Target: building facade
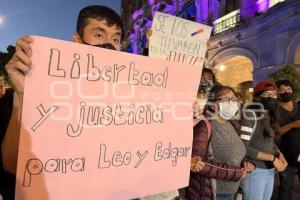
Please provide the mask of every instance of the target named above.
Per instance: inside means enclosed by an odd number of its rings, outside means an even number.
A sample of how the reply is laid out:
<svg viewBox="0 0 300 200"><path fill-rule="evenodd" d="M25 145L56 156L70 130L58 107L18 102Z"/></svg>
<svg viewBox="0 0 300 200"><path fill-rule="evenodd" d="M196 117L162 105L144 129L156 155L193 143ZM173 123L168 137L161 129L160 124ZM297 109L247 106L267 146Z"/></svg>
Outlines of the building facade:
<svg viewBox="0 0 300 200"><path fill-rule="evenodd" d="M127 34L127 48L130 52L141 53L145 40L145 30L151 27L152 19L155 12L157 10L184 18L202 23L207 24L213 27L213 32L210 40L208 44L208 49L204 66L214 69L218 78L221 83L231 86L243 92L245 96L251 96L252 88L251 90L252 81L256 82L268 78L268 74L288 63L296 66L300 66L300 0L194 0L190 1L186 0L172 0L166 1L146 0L142 0L139 5L134 1L123 1L122 3L122 8L131 5L137 6L129 12L125 9L121 11L127 15L123 20L127 27L127 30L131 30Z"/></svg>

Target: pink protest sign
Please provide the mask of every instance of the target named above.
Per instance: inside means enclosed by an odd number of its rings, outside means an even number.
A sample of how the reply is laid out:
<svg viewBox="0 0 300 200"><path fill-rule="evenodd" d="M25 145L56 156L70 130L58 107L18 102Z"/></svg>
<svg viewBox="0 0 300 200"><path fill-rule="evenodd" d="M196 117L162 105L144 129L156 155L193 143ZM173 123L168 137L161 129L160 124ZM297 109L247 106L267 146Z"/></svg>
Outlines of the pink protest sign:
<svg viewBox="0 0 300 200"><path fill-rule="evenodd" d="M16 195L17 200L31 200L35 199L50 200L64 200L68 199L79 200L102 200L129 199L172 190L188 185L192 137L192 104L195 98L200 78L200 68L192 68L163 60L134 55L75 43L35 36L32 45L33 54L32 59L32 70L26 78L22 117L22 123L17 174Z"/></svg>

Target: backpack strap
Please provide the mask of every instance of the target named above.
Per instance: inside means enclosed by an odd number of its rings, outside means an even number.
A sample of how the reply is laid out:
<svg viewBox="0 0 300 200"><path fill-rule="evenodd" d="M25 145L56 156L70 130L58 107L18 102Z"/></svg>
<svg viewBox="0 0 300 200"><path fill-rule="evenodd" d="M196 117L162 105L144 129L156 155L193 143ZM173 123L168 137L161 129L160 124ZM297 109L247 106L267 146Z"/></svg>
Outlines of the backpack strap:
<svg viewBox="0 0 300 200"><path fill-rule="evenodd" d="M212 130L211 123L205 116L204 119L203 119L207 128L208 135L208 139L210 139Z"/></svg>

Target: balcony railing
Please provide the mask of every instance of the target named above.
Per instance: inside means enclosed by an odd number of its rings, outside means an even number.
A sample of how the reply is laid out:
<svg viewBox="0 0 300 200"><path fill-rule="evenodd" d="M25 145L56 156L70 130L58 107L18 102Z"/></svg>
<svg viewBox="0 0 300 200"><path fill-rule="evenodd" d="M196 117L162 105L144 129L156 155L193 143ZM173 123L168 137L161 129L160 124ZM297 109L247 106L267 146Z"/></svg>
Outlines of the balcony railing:
<svg viewBox="0 0 300 200"><path fill-rule="evenodd" d="M214 35L225 31L235 27L240 24L240 10L236 10L220 18L213 22L213 31Z"/></svg>

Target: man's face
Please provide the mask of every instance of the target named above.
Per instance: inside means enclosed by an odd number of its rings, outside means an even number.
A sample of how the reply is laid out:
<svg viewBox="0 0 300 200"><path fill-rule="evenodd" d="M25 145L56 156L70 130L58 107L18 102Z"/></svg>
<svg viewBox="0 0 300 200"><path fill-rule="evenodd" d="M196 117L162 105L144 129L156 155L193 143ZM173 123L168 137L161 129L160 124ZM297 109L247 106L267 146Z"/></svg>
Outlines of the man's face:
<svg viewBox="0 0 300 200"><path fill-rule="evenodd" d="M109 44L113 45L115 49L119 51L120 50L121 36L121 29L117 25L109 26L108 27L106 20L99 20L91 18L89 18L86 26L84 29L83 34L83 38L81 38L77 32L74 36L72 41L80 43L85 43L91 45L96 45Z"/></svg>
<svg viewBox="0 0 300 200"><path fill-rule="evenodd" d="M3 79L0 79L0 97L1 97L5 94L5 90L4 83Z"/></svg>
<svg viewBox="0 0 300 200"><path fill-rule="evenodd" d="M280 98L280 101L284 103L291 102L293 98L292 96L293 94L293 90L291 86L285 85L280 85L278 89L278 93Z"/></svg>
<svg viewBox="0 0 300 200"><path fill-rule="evenodd" d="M279 94L288 93L293 93L293 90L290 86L282 85L278 88L278 92Z"/></svg>

